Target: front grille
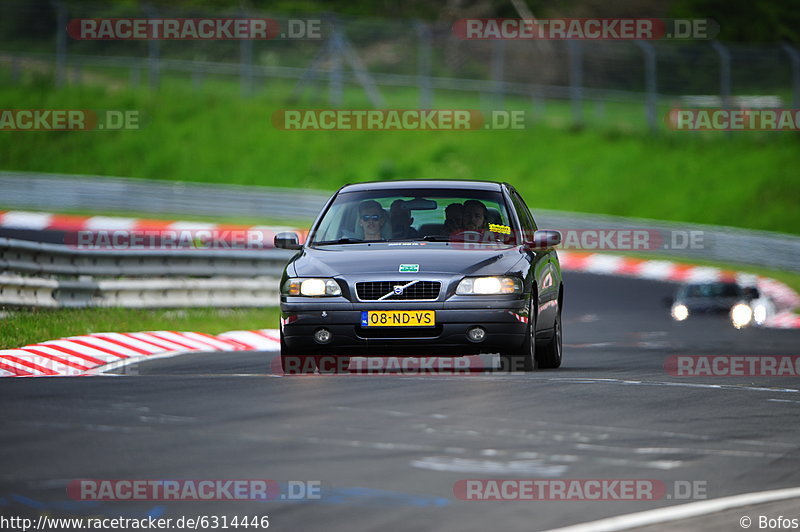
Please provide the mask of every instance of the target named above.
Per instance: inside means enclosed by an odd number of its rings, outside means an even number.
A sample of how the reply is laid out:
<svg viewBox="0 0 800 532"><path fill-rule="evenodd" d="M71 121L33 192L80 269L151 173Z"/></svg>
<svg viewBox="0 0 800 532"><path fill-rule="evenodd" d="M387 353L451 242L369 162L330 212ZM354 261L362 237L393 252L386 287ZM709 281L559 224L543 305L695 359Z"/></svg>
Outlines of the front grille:
<svg viewBox="0 0 800 532"><path fill-rule="evenodd" d="M360 282L356 283L356 291L359 299L363 301L373 301L381 299L385 301L412 300L437 300L440 291L441 283L437 281L419 281L404 288L401 294L394 293L395 287L406 286L410 282L409 278L404 280Z"/></svg>

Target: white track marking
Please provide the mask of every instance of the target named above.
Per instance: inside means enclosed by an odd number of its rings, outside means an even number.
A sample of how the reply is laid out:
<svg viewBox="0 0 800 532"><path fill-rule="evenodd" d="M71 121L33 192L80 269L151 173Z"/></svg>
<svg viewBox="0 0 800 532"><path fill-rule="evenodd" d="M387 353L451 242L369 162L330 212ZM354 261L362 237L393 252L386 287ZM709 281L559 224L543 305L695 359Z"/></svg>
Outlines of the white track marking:
<svg viewBox="0 0 800 532"><path fill-rule="evenodd" d="M670 278L674 271L674 263L667 261L659 261L653 260L651 261L647 261L642 263L639 269L639 275L643 278L648 279L661 280Z"/></svg>
<svg viewBox="0 0 800 532"><path fill-rule="evenodd" d="M87 336L77 336L66 338L69 340L73 339L82 341L88 344L119 353L126 356L141 356L141 354L131 349L109 342L101 337Z"/></svg>
<svg viewBox="0 0 800 532"><path fill-rule="evenodd" d="M719 268L705 267L695 267L688 270L685 280L687 282L711 282L719 280L722 276L722 272Z"/></svg>
<svg viewBox="0 0 800 532"><path fill-rule="evenodd" d="M217 224L213 223L200 222L182 221L177 221L168 225L168 229L175 231L197 231L202 230L209 231L213 230L217 228Z"/></svg>
<svg viewBox="0 0 800 532"><path fill-rule="evenodd" d="M596 273L605 274L617 272L624 262L624 258L619 256L594 254L589 256L585 264L585 270L591 273Z"/></svg>
<svg viewBox="0 0 800 532"><path fill-rule="evenodd" d="M280 347L279 343L253 331L243 330L238 331L232 331L220 334L218 336L232 339L243 343L257 350L278 351ZM277 334L277 331L270 331L272 332Z"/></svg>
<svg viewBox="0 0 800 532"><path fill-rule="evenodd" d="M192 332L183 333L184 337L196 340L200 342L204 342L210 344L215 347L221 351L233 351L235 350L234 346L228 343L221 341L210 336L207 336Z"/></svg>
<svg viewBox="0 0 800 532"><path fill-rule="evenodd" d="M85 372L87 375L105 375L110 371L124 367L137 364L141 362L172 357L194 352L195 351L184 350L182 351L173 351L165 353L146 356L133 357L93 368Z"/></svg>
<svg viewBox="0 0 800 532"><path fill-rule="evenodd" d="M135 229L138 220L133 218L95 216L87 219L85 222L84 229L92 231L130 231Z"/></svg>
<svg viewBox="0 0 800 532"><path fill-rule="evenodd" d="M146 341L152 342L158 346L162 346L161 351L187 351L186 347L174 343L162 338L156 336L149 332L139 332L135 333L129 333L132 337Z"/></svg>
<svg viewBox="0 0 800 532"><path fill-rule="evenodd" d="M800 487L757 492L672 506L593 521L555 529L551 529L546 532L613 532L673 522L747 506L797 498L800 497ZM737 522L736 528L740 529Z"/></svg>
<svg viewBox="0 0 800 532"><path fill-rule="evenodd" d="M517 460L503 461L461 458L457 457L443 457L431 456L412 460L410 465L417 468L443 472L478 473L483 474L528 474L552 477L561 476L570 468L566 465L554 464L548 464L543 460L532 459L528 460Z"/></svg>
<svg viewBox="0 0 800 532"><path fill-rule="evenodd" d="M46 375L45 373L8 359L6 358L2 358L1 361L5 364L9 366L17 368L26 372L28 372L34 375ZM31 358L33 356L28 352L28 358ZM24 357L18 357L21 358L26 358Z"/></svg>
<svg viewBox="0 0 800 532"><path fill-rule="evenodd" d="M114 355L92 348L77 344L68 340L56 340L52 341L49 341L36 345L30 347L36 349L49 346L56 346L95 358L107 363L115 361L123 357ZM64 353L55 349L51 349L54 355L62 356Z"/></svg>
<svg viewBox="0 0 800 532"><path fill-rule="evenodd" d="M615 384L630 385L653 386L678 387L700 388L707 389L717 389L727 391L753 391L783 393L800 393L800 389L788 388L778 388L715 384L666 381L655 381L627 380L608 378L549 378L544 380L556 382L568 382L572 381L578 384Z"/></svg>
<svg viewBox="0 0 800 532"><path fill-rule="evenodd" d="M93 336L99 338L109 338L131 346L148 352L152 354L159 353L163 351L162 349L138 339L126 336L120 333L98 333Z"/></svg>
<svg viewBox="0 0 800 532"><path fill-rule="evenodd" d="M8 211L3 216L1 225L5 227L26 229L39 230L44 230L49 226L53 215L48 213L42 213L22 211Z"/></svg>
<svg viewBox="0 0 800 532"><path fill-rule="evenodd" d="M195 350L203 350L207 351L213 349L208 344L186 337L185 335L168 331L158 331L150 333L150 334L158 338L174 341L186 345Z"/></svg>
<svg viewBox="0 0 800 532"><path fill-rule="evenodd" d="M617 452L637 454L659 454L690 453L700 455L718 456L718 455L742 457L773 458L781 458L785 456L785 453L754 451L719 449L703 449L683 447L645 447L635 448L619 446L600 445L588 443L578 443L574 446L581 450Z"/></svg>
<svg viewBox="0 0 800 532"><path fill-rule="evenodd" d="M92 366L92 362L86 360L77 356L42 346L32 347L31 349L57 358L63 361L67 362L88 368ZM30 357L48 358L32 351L19 351L24 354L21 358Z"/></svg>

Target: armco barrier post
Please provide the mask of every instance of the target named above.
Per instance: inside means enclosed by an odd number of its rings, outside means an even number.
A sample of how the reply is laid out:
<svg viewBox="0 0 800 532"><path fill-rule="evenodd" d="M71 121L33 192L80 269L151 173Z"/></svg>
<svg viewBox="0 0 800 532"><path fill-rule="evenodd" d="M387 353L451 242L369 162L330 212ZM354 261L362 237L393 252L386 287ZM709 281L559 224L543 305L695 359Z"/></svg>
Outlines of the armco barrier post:
<svg viewBox="0 0 800 532"><path fill-rule="evenodd" d="M57 26L56 49L55 80L56 87L60 87L64 85L66 80L67 44L67 34L66 30L68 19L68 14L67 9L61 1L55 4L57 11Z"/></svg>
<svg viewBox="0 0 800 532"><path fill-rule="evenodd" d="M717 41L713 41L710 43L719 56L720 60L720 95L723 108L728 108L731 104L731 58L730 51L723 45Z"/></svg>
<svg viewBox="0 0 800 532"><path fill-rule="evenodd" d="M336 108L341 106L343 101L343 74L342 69L343 61L342 52L343 46L341 29L338 19L332 18L330 22L332 26L332 31L327 44L330 63L330 68L328 76L329 86L329 103L332 107Z"/></svg>
<svg viewBox="0 0 800 532"><path fill-rule="evenodd" d="M567 40L567 44L569 59L569 79L570 89L569 89L572 106L573 121L574 125L579 126L583 124L583 90L582 86L583 72L581 43L577 40Z"/></svg>
<svg viewBox="0 0 800 532"><path fill-rule="evenodd" d="M253 91L253 39L240 39L240 74L241 94L246 97L251 96ZM248 14L244 11L241 18L247 18Z"/></svg>
<svg viewBox="0 0 800 532"><path fill-rule="evenodd" d="M791 64L792 82L793 91L792 92L792 109L800 109L800 53L788 43L782 43L782 47L790 57Z"/></svg>
<svg viewBox="0 0 800 532"><path fill-rule="evenodd" d="M634 43L642 50L644 56L645 76L646 97L645 102L645 113L649 129L652 131L657 131L657 120L656 116L657 112L657 88L656 65L656 54L655 49L649 42L638 40Z"/></svg>
<svg viewBox="0 0 800 532"><path fill-rule="evenodd" d="M420 109L431 109L433 105L433 96L430 76L431 74L432 40L430 27L426 24L417 20L414 25L419 40L418 51L417 64L419 95L419 105Z"/></svg>
<svg viewBox="0 0 800 532"><path fill-rule="evenodd" d="M492 49L491 52L491 69L492 91L492 101L493 109L502 109L504 101L504 92L503 87L505 63L505 57L506 43L504 39L491 40Z"/></svg>
<svg viewBox="0 0 800 532"><path fill-rule="evenodd" d="M160 48L158 39L151 39L148 40L148 53L149 75L149 81L150 89L154 91L158 88L159 84L160 66ZM147 6L145 9L145 15L149 18L157 18L157 14L152 7Z"/></svg>

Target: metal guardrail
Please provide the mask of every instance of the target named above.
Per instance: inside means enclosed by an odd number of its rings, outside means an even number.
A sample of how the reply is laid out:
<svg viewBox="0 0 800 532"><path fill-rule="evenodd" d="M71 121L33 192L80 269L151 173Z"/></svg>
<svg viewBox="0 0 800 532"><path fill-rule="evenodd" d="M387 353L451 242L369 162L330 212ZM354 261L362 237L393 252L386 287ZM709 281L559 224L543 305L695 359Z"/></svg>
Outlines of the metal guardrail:
<svg viewBox="0 0 800 532"><path fill-rule="evenodd" d="M106 211L162 214L220 216L236 215L302 221L313 220L330 195L323 192L288 188L267 188L231 185L207 184L98 176L43 174L0 171L0 205L54 211L102 209Z"/></svg>
<svg viewBox="0 0 800 532"><path fill-rule="evenodd" d="M181 307L204 306L232 307L243 306L276 306L279 296L278 277L293 252L284 250L205 250L201 249L133 250L77 249L69 246L0 238L0 305L60 308L101 307Z"/></svg>
<svg viewBox="0 0 800 532"><path fill-rule="evenodd" d="M0 272L7 271L44 276L143 277L216 277L247 278L269 275L280 275L282 268L294 252L277 249L254 250L164 249L146 249L142 250L128 249L78 249L70 246L4 238L0 238Z"/></svg>
<svg viewBox="0 0 800 532"><path fill-rule="evenodd" d="M0 206L54 211L65 210L94 210L181 215L229 216L233 213L242 216L279 218L308 221L315 217L329 196L326 192L297 189L189 183L112 177L41 174L22 172L0 172ZM661 253L670 257L713 260L735 264L744 264L800 272L800 237L793 235L728 227L548 210L533 208L539 227L563 230L574 229L647 229L664 233L702 231L702 247L694 249L641 250L653 254ZM138 268L150 268L147 273L160 275L169 268L181 268L179 257L163 256L138 265L127 260L119 268L130 264L134 272ZM220 271L248 271L237 258L234 267L224 262L223 255L232 259L240 252L251 258L253 251L211 251L208 258L218 261ZM193 251L193 257L200 258L199 251ZM189 269L186 275L195 275ZM113 254L121 258L120 251Z"/></svg>
<svg viewBox="0 0 800 532"><path fill-rule="evenodd" d="M639 250L643 253L654 255L663 253L665 257L673 257L700 260L711 260L735 264L752 265L795 272L800 272L800 237L781 233L750 230L731 227L684 223L635 218L573 213L535 209L534 213L539 227L561 230L585 230L589 229L622 230L641 230L656 231L667 237L673 234L685 235L691 232L700 232L701 244L696 247L687 246L683 248L675 247L668 243L669 249Z"/></svg>
<svg viewBox="0 0 800 532"><path fill-rule="evenodd" d="M278 277L293 252L279 249L81 249L65 245L4 238L0 238L0 305L66 308L116 306L135 307L238 306L274 306L278 299ZM109 179L2 172L0 176L4 204L53 210L101 207L105 210L129 210L145 212L226 215L233 213L279 217L302 210L309 218L315 216L328 195L300 190L176 183L114 178ZM664 233L702 231L702 247L666 250L667 255L764 266L800 272L800 236L704 225L673 223L642 219L568 213L534 209L540 227L562 230L649 230Z"/></svg>
<svg viewBox="0 0 800 532"><path fill-rule="evenodd" d="M98 281L91 279L65 280L47 279L9 274L0 274L0 305L23 307L67 308L106 307L148 308L169 307L213 307L277 306L279 294L279 282L276 278L264 277L248 279L233 278L189 279L115 279Z"/></svg>
<svg viewBox="0 0 800 532"><path fill-rule="evenodd" d="M279 298L278 277L293 252L279 249L256 250L160 249L128 250L98 249L78 249L70 246L4 238L0 238L0 305L19 307L74 308L91 307L215 307L276 306Z"/></svg>

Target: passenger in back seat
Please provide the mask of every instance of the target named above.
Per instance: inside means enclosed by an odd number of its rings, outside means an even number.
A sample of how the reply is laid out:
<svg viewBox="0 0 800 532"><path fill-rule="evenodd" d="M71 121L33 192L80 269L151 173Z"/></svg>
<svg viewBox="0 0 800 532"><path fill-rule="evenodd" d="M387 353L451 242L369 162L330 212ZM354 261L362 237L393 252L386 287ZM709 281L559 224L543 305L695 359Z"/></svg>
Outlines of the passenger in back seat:
<svg viewBox="0 0 800 532"><path fill-rule="evenodd" d="M405 200L399 199L394 201L391 205L389 214L392 228L392 238L399 239L417 238L419 235L418 231L411 226L414 220L410 212L406 207Z"/></svg>
<svg viewBox="0 0 800 532"><path fill-rule="evenodd" d="M463 212L464 208L461 203L450 203L445 210L445 220L444 225L446 233L449 234L457 233L463 229Z"/></svg>

